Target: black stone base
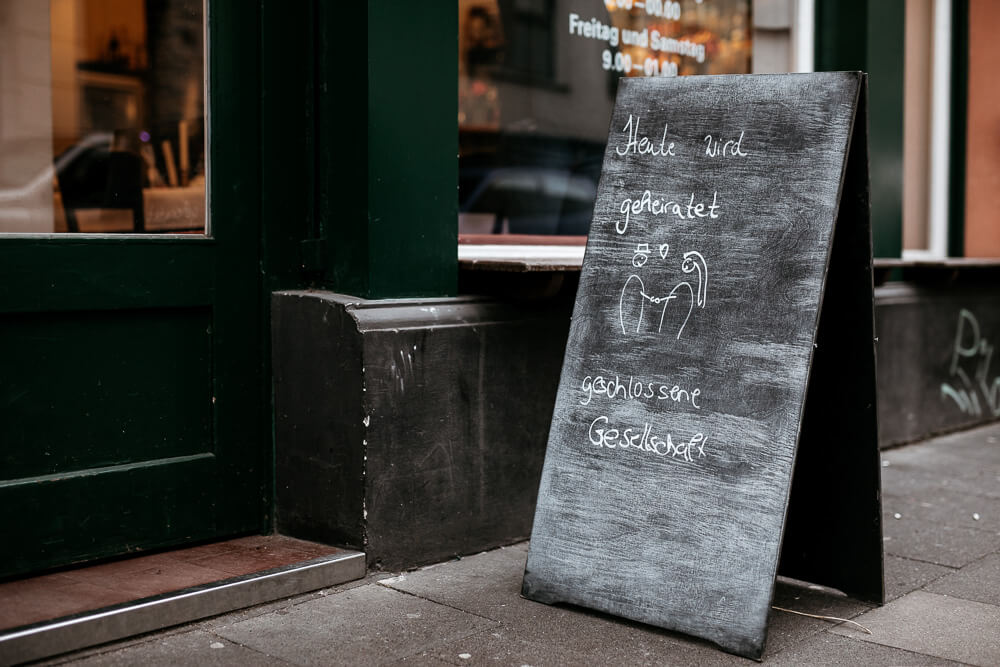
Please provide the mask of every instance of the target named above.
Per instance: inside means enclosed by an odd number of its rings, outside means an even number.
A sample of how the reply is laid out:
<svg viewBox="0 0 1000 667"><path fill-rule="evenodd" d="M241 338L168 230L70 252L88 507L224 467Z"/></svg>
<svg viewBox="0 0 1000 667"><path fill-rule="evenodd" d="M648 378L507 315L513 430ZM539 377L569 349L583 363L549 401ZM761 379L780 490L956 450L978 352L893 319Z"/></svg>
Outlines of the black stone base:
<svg viewBox="0 0 1000 667"><path fill-rule="evenodd" d="M401 569L524 539L529 535L572 307L572 289L523 301L478 297L417 300L369 301L327 292L281 292L272 296L276 464L276 522L280 533L366 551L369 568ZM994 280L958 284L932 280L919 283L889 283L875 290L880 446L886 447L1000 419L1000 360L993 347L1000 339L1000 287Z"/></svg>
<svg viewBox="0 0 1000 667"><path fill-rule="evenodd" d="M277 529L284 534L365 550L370 568L398 569L440 560L527 538L530 528L572 306L571 296L536 304L469 297L371 302L326 292L281 292L272 296L272 333L275 411Z"/></svg>
<svg viewBox="0 0 1000 667"><path fill-rule="evenodd" d="M993 281L970 284L952 284L930 281L924 284L890 283L876 289L877 374L881 447L886 447L926 438L932 435L986 423L1000 418L1000 354L994 352L994 346L1000 342L1000 285Z"/></svg>

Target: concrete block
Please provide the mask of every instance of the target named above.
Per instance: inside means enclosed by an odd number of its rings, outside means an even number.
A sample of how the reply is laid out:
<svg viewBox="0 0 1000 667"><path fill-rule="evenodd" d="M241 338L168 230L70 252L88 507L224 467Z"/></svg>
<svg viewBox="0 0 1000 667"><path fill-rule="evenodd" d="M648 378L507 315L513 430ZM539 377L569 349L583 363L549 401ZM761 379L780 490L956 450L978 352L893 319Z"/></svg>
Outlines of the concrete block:
<svg viewBox="0 0 1000 667"><path fill-rule="evenodd" d="M880 442L885 446L918 440L934 435L1000 419L1000 395L993 388L1000 375L1000 355L989 353L1000 340L1000 309L995 308L1000 296L1000 288L989 282L952 284L940 280L924 285L908 283L889 283L876 289L876 325L878 364Z"/></svg>
<svg viewBox="0 0 1000 667"><path fill-rule="evenodd" d="M571 300L516 303L481 297L368 301L326 292L286 292L273 294L272 315L275 411L277 527L284 534L365 550L370 568L396 570L526 539L530 530L572 305Z"/></svg>

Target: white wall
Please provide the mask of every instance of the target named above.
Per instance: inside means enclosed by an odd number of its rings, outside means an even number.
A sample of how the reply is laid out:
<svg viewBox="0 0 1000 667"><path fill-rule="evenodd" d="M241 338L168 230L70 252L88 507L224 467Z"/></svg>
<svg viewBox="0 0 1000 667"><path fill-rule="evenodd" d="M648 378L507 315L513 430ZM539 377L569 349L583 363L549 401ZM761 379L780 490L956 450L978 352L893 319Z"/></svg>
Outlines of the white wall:
<svg viewBox="0 0 1000 667"><path fill-rule="evenodd" d="M53 232L53 193L51 169L53 153L52 118L52 89L49 2L41 0L0 0L0 232Z"/></svg>
<svg viewBox="0 0 1000 667"><path fill-rule="evenodd" d="M807 72L813 71L814 18L814 0L753 0L753 72L760 73Z"/></svg>

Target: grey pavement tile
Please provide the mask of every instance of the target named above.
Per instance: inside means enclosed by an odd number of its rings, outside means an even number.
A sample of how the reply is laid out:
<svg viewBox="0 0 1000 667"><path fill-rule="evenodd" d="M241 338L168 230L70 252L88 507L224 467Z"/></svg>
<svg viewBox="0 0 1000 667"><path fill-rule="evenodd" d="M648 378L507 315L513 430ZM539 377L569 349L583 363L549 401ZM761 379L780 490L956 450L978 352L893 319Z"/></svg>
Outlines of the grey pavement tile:
<svg viewBox="0 0 1000 667"><path fill-rule="evenodd" d="M956 465L954 470L948 472L936 471L921 467L896 463L892 457L894 451L883 455L883 466L881 470L882 489L884 493L902 496L919 496L942 489L987 498L1000 499L1000 472L992 469L982 469L963 461Z"/></svg>
<svg viewBox="0 0 1000 667"><path fill-rule="evenodd" d="M1000 464L1000 423L996 422L979 427L961 430L930 439L919 445L923 447L968 455L980 461L989 461Z"/></svg>
<svg viewBox="0 0 1000 667"><path fill-rule="evenodd" d="M802 615L807 614L843 619L850 619L871 609L871 605L814 586L793 584L780 580L776 585L772 611L768 623L768 635L764 658L779 654L836 625L837 621Z"/></svg>
<svg viewBox="0 0 1000 667"><path fill-rule="evenodd" d="M702 644L678 644L649 646L640 642L621 642L580 651L558 648L542 643L523 640L515 634L505 635L502 631L478 637L479 643L466 646L456 654L462 644L456 643L452 652L444 657L451 665L473 664L530 665L534 667L563 666L650 665L695 665L713 667L755 664L750 661Z"/></svg>
<svg viewBox="0 0 1000 667"><path fill-rule="evenodd" d="M516 627L524 628L531 634L549 642L562 640L566 648L575 648L580 629L592 632L602 622L598 617L569 608L542 604L524 599L520 596L521 582L528 546L523 543L517 545L406 573L396 578L384 580L380 584Z"/></svg>
<svg viewBox="0 0 1000 667"><path fill-rule="evenodd" d="M573 606L548 605L524 599L519 595L528 545L517 545L405 574L395 579L384 580L382 584L500 622L506 631L514 633L523 640L548 646L555 650L586 652L624 644L638 643L651 652L670 649L683 640L680 635Z"/></svg>
<svg viewBox="0 0 1000 667"><path fill-rule="evenodd" d="M969 460L958 454L944 454L940 456L943 460L931 461L929 457L912 457L907 450L894 451L882 455L881 479L884 491L904 493L910 490L917 492L922 489L945 488L993 498L1000 496L996 485L1000 482L1000 475L995 464Z"/></svg>
<svg viewBox="0 0 1000 667"><path fill-rule="evenodd" d="M287 609L313 600L374 583L391 575L384 573L377 573L358 580L348 582L327 588L269 602L198 621L184 627L201 629L211 632L227 627L245 620L266 614Z"/></svg>
<svg viewBox="0 0 1000 667"><path fill-rule="evenodd" d="M583 651L599 664L643 664L701 665L712 666L754 664L746 659L728 653L707 641L620 618L580 609L577 612L579 617L591 616L601 624L592 628L578 626L579 650ZM779 632L779 645L787 637L799 635L800 629L788 627L785 632ZM593 633L589 637L581 633Z"/></svg>
<svg viewBox="0 0 1000 667"><path fill-rule="evenodd" d="M768 666L779 667L799 667L806 664L815 667L827 666L864 665L868 667L956 666L962 664L951 661L905 650L857 640L823 632L789 650L781 652L765 662Z"/></svg>
<svg viewBox="0 0 1000 667"><path fill-rule="evenodd" d="M496 624L483 618L396 591L376 583L312 600L217 630L218 634L232 641L299 665L351 664L356 665L382 664L424 652L438 645L478 632Z"/></svg>
<svg viewBox="0 0 1000 667"><path fill-rule="evenodd" d="M955 568L962 567L1000 549L1000 535L994 532L930 522L903 514L896 520L891 513L883 522L884 546L885 554L919 560Z"/></svg>
<svg viewBox="0 0 1000 667"><path fill-rule="evenodd" d="M854 619L872 632L870 636L849 625L839 625L829 632L864 641L907 650L936 657L976 665L991 666L1000 665L1000 607L921 591L916 591Z"/></svg>
<svg viewBox="0 0 1000 667"><path fill-rule="evenodd" d="M395 661L383 663L385 665L404 665L420 667L445 667L451 663L446 662L426 653L420 653L413 655L405 656Z"/></svg>
<svg viewBox="0 0 1000 667"><path fill-rule="evenodd" d="M904 517L935 523L971 528L1000 534L1000 498L989 498L949 489L932 489L919 494L900 496L888 491L884 491L882 504L885 522L892 521L896 512Z"/></svg>
<svg viewBox="0 0 1000 667"><path fill-rule="evenodd" d="M583 653L561 647L555 647L544 643L527 640L515 633L502 628L496 628L436 648L431 654L444 663L455 665L487 665L491 664L514 665L532 665L532 667L544 667L550 665L581 665L596 664L595 660Z"/></svg>
<svg viewBox="0 0 1000 667"><path fill-rule="evenodd" d="M731 664L743 660L727 654L708 643L682 635L577 607L546 605L520 598L520 590L527 545L522 544L405 574L397 578L384 580L382 584L498 621L503 627L495 632L511 634L532 646L543 646L552 651L565 651L598 656L600 661L614 661L619 654L656 656L651 661L675 663L687 660L701 664ZM871 609L868 605L846 598L781 583L776 588L776 605L810 613L850 617ZM829 627L830 622L774 611L769 618L766 655L781 650Z"/></svg>
<svg viewBox="0 0 1000 667"><path fill-rule="evenodd" d="M768 622L766 643L763 657L766 661L771 657L801 643L831 627L832 623L828 621L772 609Z"/></svg>
<svg viewBox="0 0 1000 667"><path fill-rule="evenodd" d="M937 580L925 588L926 591L993 605L1000 607L1000 554L993 554L981 560L971 564L947 576Z"/></svg>
<svg viewBox="0 0 1000 667"><path fill-rule="evenodd" d="M804 613L845 618L851 618L872 609L872 605L856 600L822 587L805 584L788 583L788 580L781 579L776 583L774 597L772 605L778 607Z"/></svg>
<svg viewBox="0 0 1000 667"><path fill-rule="evenodd" d="M91 651L84 657L67 656L74 665L86 666L91 665L113 666L118 665L171 666L175 665L208 666L237 666L248 667L287 664L272 657L242 646L207 632L197 630L175 634L155 636L145 641L131 643L123 648L106 647L102 650ZM61 664L56 662L44 664Z"/></svg>
<svg viewBox="0 0 1000 667"><path fill-rule="evenodd" d="M923 587L927 584L958 570L948 567L891 555L886 555L884 561L884 571L886 595L887 602L913 591Z"/></svg>
<svg viewBox="0 0 1000 667"><path fill-rule="evenodd" d="M985 428L957 433L883 452L882 459L889 462L889 467L943 478L956 477L975 482L982 482L987 490L991 480L995 481L1000 465L1000 429L996 425Z"/></svg>
<svg viewBox="0 0 1000 667"><path fill-rule="evenodd" d="M621 644L589 649L584 651L555 647L541 642L526 640L520 634L502 630L488 632L439 648L433 653L445 663L452 665L529 665L533 667L629 665L693 665L715 667L738 665L754 665L752 661L730 655L706 645L671 645L667 651L662 645L653 649L640 643Z"/></svg>
<svg viewBox="0 0 1000 667"><path fill-rule="evenodd" d="M702 667L747 666L757 664L750 660L729 654L706 642L608 617L604 619L610 632L602 634L602 643L595 645L582 639L576 647L568 648L560 643L552 644L542 639L526 640L522 632L503 627L460 640L439 648L432 654L453 665L473 665L492 664L545 666L576 665L687 665ZM816 620L780 615L769 624L768 644L764 656L765 662L784 646L791 646L808 636L820 634L826 625Z"/></svg>

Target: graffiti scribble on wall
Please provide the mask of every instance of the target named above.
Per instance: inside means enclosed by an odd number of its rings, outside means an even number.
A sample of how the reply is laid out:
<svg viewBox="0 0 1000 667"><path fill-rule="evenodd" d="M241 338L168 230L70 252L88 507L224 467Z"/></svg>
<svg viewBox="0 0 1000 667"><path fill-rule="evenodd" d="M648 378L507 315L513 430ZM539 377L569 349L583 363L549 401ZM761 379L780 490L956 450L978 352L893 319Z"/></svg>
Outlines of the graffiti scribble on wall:
<svg viewBox="0 0 1000 667"><path fill-rule="evenodd" d="M966 309L962 309L959 314L949 370L949 382L942 382L940 389L941 398L951 398L963 413L978 417L1000 417L1000 375L990 376L992 359L995 346L982 336L981 330L975 315Z"/></svg>

